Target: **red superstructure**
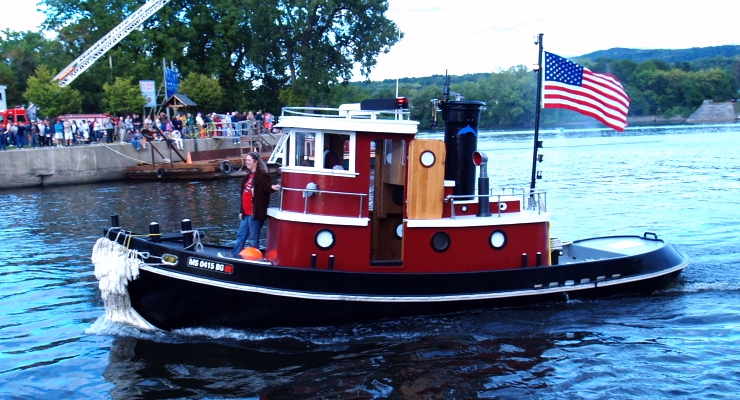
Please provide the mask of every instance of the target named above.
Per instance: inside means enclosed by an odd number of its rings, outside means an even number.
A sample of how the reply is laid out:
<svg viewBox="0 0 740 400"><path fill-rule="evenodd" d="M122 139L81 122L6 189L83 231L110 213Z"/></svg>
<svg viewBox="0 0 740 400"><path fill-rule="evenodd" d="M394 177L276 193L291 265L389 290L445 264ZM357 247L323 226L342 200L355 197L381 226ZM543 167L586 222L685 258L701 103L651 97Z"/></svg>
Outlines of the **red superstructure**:
<svg viewBox="0 0 740 400"><path fill-rule="evenodd" d="M447 145L442 140L416 139L417 123L408 119L408 110L401 108L389 111L388 105L380 104L382 110L374 110L370 107L347 105L336 110L316 109L286 109L278 125L288 137L280 155L283 160L282 175L282 197L280 206L269 210L270 222L265 256L272 264L301 268L332 268L339 271L366 272L380 271L413 272L467 272L549 265L549 214L545 213L544 197L539 193L532 194L535 207L526 210L523 203L529 200L529 193L507 193L485 194L488 216L479 216L480 198L472 193L454 194L456 182L444 179ZM327 168L324 164L324 150L341 156L341 167ZM462 162L473 164L473 152Z"/></svg>

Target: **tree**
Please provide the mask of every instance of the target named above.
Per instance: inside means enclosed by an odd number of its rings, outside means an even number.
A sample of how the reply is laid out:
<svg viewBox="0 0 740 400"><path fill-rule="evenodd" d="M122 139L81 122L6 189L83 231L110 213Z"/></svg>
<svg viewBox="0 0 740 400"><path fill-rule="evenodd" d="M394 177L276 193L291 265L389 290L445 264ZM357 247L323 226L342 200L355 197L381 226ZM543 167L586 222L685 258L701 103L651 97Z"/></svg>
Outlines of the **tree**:
<svg viewBox="0 0 740 400"><path fill-rule="evenodd" d="M21 103L17 100L22 98L21 92L18 92L13 69L8 64L0 62L0 84L1 84L7 87L6 92L6 101L8 106L12 107Z"/></svg>
<svg viewBox="0 0 740 400"><path fill-rule="evenodd" d="M490 75L481 85L481 89L487 94L479 98L467 98L485 101L486 106L481 115L481 125L496 126L523 126L533 124L535 116L536 86L536 75L522 65Z"/></svg>
<svg viewBox="0 0 740 400"><path fill-rule="evenodd" d="M80 92L70 87L60 87L53 79L54 75L46 65L40 65L36 70L36 74L28 79L27 86L24 96L27 100L35 104L39 109L40 116L56 117L70 113L77 113L81 111L81 97Z"/></svg>
<svg viewBox="0 0 740 400"><path fill-rule="evenodd" d="M39 32L13 32L6 30L0 33L0 55L12 72L11 76L3 75L0 83L8 85L7 98L9 104L20 104L25 103L21 95L26 89L28 78L32 76L38 65L42 63L49 65L54 63L61 48L58 42L46 39Z"/></svg>
<svg viewBox="0 0 740 400"><path fill-rule="evenodd" d="M107 73L102 66L97 64L72 84L89 94L85 106L95 104L95 95L111 75L139 79L150 79L153 73L161 74L161 58L174 62L184 77L192 72L214 77L218 80L231 107L246 108L280 107L279 94L290 86L292 94L287 98L298 98L305 102L318 102L327 94L332 84L350 80L355 64L367 75L375 64L375 58L382 52L387 52L398 39L399 33L396 25L385 17L388 6L386 0L359 0L350 2L338 0L174 0L143 24L143 29L132 33L111 50L114 65L120 65ZM47 10L46 28L56 30L69 55L79 55L140 5L138 0L44 0Z"/></svg>
<svg viewBox="0 0 740 400"><path fill-rule="evenodd" d="M368 76L376 62L375 58L382 52L388 52L391 46L398 41L399 32L395 24L384 16L388 6L386 1L370 0L349 2L338 0L317 1L313 0L277 0L275 5L279 15L275 18L278 38L277 44L280 55L286 59L290 79L289 83L293 88L294 93L303 98L307 104L312 104L322 97L327 96L329 86L342 80L350 81L355 64L359 64L362 76Z"/></svg>
<svg viewBox="0 0 740 400"><path fill-rule="evenodd" d="M57 73L86 51L96 42L108 33L124 19L135 12L144 2L140 0L93 0L82 2L66 0L43 0L47 7L44 28L55 32L62 47L56 57L60 63L52 67ZM85 72L77 77L70 85L82 93L83 108L89 112L103 112L102 108L104 92L102 88L105 83L113 84L116 77L131 78L135 81L163 76L161 59L154 58L151 47L145 40L144 32L149 32L158 21L155 16L145 23L145 29L133 31L120 43L111 49Z"/></svg>
<svg viewBox="0 0 740 400"><path fill-rule="evenodd" d="M105 108L110 114L137 112L145 107L147 100L142 94L139 86L133 83L133 78L117 78L113 84L104 84L103 88L105 95L103 102Z"/></svg>
<svg viewBox="0 0 740 400"><path fill-rule="evenodd" d="M224 91L217 80L202 74L191 72L185 79L180 82L179 89L181 93L185 94L201 108L207 111L217 111L222 105L224 101Z"/></svg>

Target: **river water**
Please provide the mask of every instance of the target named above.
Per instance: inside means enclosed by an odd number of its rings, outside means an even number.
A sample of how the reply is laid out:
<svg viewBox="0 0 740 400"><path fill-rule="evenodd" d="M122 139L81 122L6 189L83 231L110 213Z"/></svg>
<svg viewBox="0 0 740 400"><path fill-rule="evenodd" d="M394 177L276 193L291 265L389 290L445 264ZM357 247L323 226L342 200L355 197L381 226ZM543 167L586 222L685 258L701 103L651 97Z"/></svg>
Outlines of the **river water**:
<svg viewBox="0 0 740 400"><path fill-rule="evenodd" d="M565 302L517 308L498 309L334 327L243 331L194 329L170 333L145 333L107 322L90 259L92 247L113 214L119 214L124 228L145 232L150 221L160 222L163 231L178 230L181 219L190 218L196 228L205 230L208 241L230 243L236 231L237 181L166 183L114 183L0 192L0 398L37 399L96 398L385 399L555 398L590 399L617 398L736 398L740 387L740 124L631 128L621 134L603 130L574 130L543 132L543 179L536 184L548 193L548 208L554 215L552 232L564 240L616 234L656 233L690 256L691 264L673 285L651 296ZM480 136L478 149L488 154L491 187L529 187L532 134L523 132L484 132Z"/></svg>

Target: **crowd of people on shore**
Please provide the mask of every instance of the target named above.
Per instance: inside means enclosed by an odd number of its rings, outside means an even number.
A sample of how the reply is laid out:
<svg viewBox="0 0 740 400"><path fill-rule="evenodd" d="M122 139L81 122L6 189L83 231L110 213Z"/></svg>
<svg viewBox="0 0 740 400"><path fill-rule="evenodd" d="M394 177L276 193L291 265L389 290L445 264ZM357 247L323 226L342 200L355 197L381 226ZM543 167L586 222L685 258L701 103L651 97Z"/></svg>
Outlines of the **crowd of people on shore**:
<svg viewBox="0 0 740 400"><path fill-rule="evenodd" d="M257 135L275 131L273 114L260 112L255 113L251 111L243 113L231 112L224 114L197 112L194 117L191 113L178 113L170 118L164 111L157 116L147 116L143 118L137 114L118 116L113 115L96 118L83 119L64 116L39 120L26 123L13 123L9 121L5 124L0 124L0 150L5 150L12 146L18 149L48 147L63 147L106 143L111 144L116 142L131 143L136 150L146 149L147 143L155 141L167 141L180 150L184 149L183 139L228 136Z"/></svg>
<svg viewBox="0 0 740 400"><path fill-rule="evenodd" d="M114 117L78 121L73 119L60 117L55 119L49 118L26 123L13 123L9 121L5 126L0 126L0 150L6 150L9 146L13 146L17 149L45 147L61 147L106 142L113 143L116 126Z"/></svg>

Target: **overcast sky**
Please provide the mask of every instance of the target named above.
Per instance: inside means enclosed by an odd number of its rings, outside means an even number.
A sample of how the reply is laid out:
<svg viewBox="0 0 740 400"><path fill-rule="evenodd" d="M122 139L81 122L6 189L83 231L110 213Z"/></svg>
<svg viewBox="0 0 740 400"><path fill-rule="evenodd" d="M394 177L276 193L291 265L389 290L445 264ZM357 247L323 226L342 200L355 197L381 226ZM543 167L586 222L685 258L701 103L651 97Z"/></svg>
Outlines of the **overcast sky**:
<svg viewBox="0 0 740 400"><path fill-rule="evenodd" d="M654 0L624 0L617 2L608 2L573 0L532 0L526 1L472 0L389 0L388 18L395 21L405 36L388 54L381 55L370 79L377 80L444 74L447 69L451 75L496 71L518 65L530 66L537 63L537 49L532 40L538 33L543 33L545 49L568 58L615 47L643 49L675 49L740 44L740 9L738 0L674 0L670 2ZM37 0L0 0L3 10L12 10L12 17L0 18L0 30L10 29L16 31L35 30L44 17L36 11Z"/></svg>

